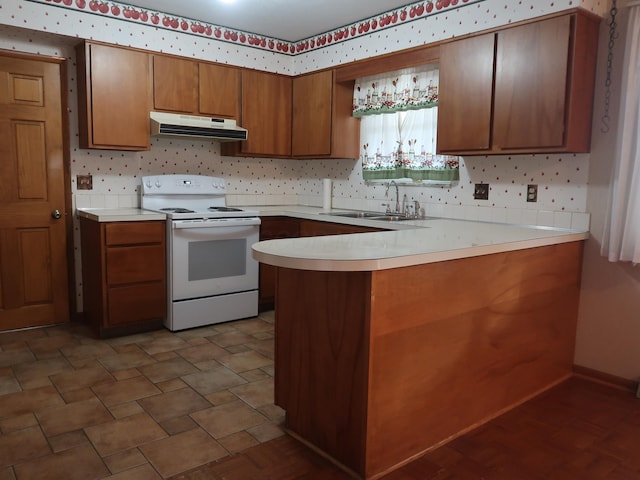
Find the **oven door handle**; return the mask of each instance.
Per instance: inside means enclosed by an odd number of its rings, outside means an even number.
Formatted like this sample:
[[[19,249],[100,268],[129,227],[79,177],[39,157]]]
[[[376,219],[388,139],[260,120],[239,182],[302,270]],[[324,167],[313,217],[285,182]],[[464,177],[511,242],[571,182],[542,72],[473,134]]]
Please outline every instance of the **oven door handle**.
[[[230,219],[203,220],[193,221],[186,220],[180,221],[172,221],[172,229],[182,229],[205,228],[224,228],[246,226],[260,225],[260,219],[256,217],[250,217],[252,218]]]

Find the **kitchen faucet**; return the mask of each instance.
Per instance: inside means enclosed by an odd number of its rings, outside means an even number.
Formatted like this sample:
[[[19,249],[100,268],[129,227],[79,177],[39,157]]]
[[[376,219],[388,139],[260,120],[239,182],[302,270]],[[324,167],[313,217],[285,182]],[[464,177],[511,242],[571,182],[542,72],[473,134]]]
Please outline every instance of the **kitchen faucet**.
[[[400,213],[399,194],[399,188],[397,184],[394,180],[391,180],[387,185],[385,193],[385,197],[388,196],[388,192],[391,186],[395,186],[396,193],[395,210],[395,211],[391,213]]]

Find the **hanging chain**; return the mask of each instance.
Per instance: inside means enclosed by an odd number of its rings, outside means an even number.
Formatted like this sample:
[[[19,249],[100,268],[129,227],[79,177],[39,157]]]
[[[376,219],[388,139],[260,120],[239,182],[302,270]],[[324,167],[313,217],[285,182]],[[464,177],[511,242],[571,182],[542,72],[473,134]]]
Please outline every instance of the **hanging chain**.
[[[605,93],[604,112],[602,118],[603,127],[600,129],[604,133],[608,133],[610,129],[610,115],[611,85],[611,81],[613,58],[613,53],[616,40],[618,36],[617,27],[616,16],[618,12],[617,5],[616,6],[617,0],[613,0],[612,6],[610,10],[609,35],[608,50],[605,85],[606,89]]]

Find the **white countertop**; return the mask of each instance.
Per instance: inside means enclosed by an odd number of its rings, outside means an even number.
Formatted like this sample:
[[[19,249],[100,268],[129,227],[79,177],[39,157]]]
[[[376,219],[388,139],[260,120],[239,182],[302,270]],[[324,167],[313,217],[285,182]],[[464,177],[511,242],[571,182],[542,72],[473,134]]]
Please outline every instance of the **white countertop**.
[[[393,231],[261,241],[253,245],[253,255],[258,261],[276,266],[297,269],[325,271],[372,271],[430,263],[583,240],[588,239],[588,232],[546,227],[525,226],[447,219],[431,219],[384,223],[379,221],[320,215],[321,209],[309,207],[283,206],[279,207],[250,207],[259,210],[261,215],[286,215],[295,217],[393,229]]]
[[[362,218],[353,218],[327,215],[320,207],[287,206],[242,206],[248,209],[259,211],[260,216],[283,216],[388,229],[381,232],[261,241],[252,246],[253,255],[258,261],[276,266],[299,269],[325,271],[370,271],[416,265],[583,240],[588,238],[589,232],[565,229],[446,219],[442,218],[420,219],[398,222],[383,222]],[[100,209],[85,208],[77,210],[77,215],[101,222],[165,220],[164,214],[134,208],[122,209]]]
[[[160,220],[165,220],[167,215],[137,208],[121,208],[117,209],[97,208],[80,208],[76,210],[78,217],[82,217],[99,222],[141,221]]]

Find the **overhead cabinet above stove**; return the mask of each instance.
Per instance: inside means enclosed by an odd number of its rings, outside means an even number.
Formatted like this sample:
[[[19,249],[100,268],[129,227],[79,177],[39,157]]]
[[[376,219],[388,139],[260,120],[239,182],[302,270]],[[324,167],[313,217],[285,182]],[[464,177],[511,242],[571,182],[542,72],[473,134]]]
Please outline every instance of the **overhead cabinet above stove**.
[[[491,33],[446,43],[441,46],[438,130],[438,153],[474,155],[551,152],[589,152],[599,19],[581,9],[571,13],[504,29]]]
[[[237,120],[239,116],[240,94],[240,68],[202,62],[170,56],[153,54],[153,97],[155,110],[227,118]]]

